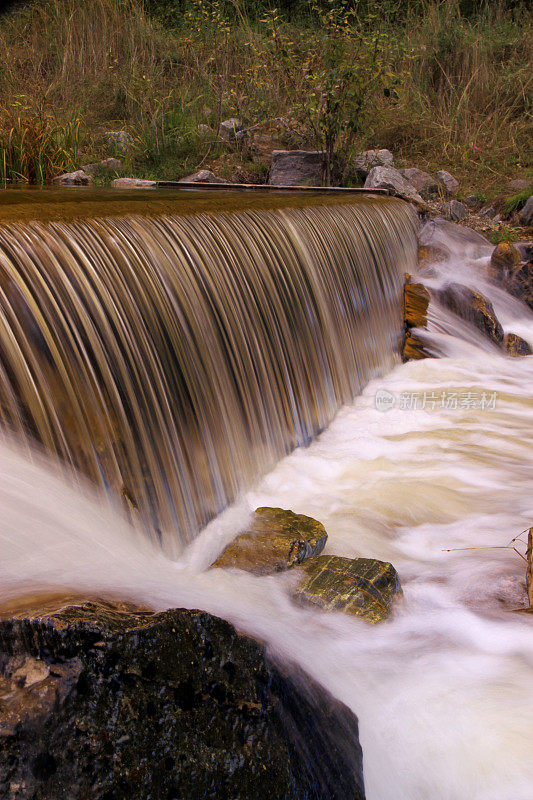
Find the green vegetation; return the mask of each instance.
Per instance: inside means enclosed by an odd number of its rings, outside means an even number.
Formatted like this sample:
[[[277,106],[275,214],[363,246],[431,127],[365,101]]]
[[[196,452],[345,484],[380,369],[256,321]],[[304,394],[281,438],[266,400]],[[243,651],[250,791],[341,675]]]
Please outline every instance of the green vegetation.
[[[503,204],[503,212],[505,215],[509,215],[518,210],[522,209],[529,198],[533,193],[533,181],[528,188],[512,196]]]
[[[280,0],[277,11],[273,3],[238,0],[71,0],[36,0],[0,17],[0,180],[46,181],[59,172],[111,155],[104,131],[126,129],[133,137],[133,144],[125,158],[127,174],[173,179],[201,168],[211,168],[224,177],[239,176],[242,180],[262,181],[266,173],[268,152],[277,147],[325,148],[333,180],[354,180],[334,154],[348,156],[366,147],[388,147],[398,163],[433,171],[446,167],[461,179],[463,191],[494,195],[517,175],[532,176],[532,20],[525,4],[450,0],[420,0],[412,3],[327,0],[314,3]],[[242,143],[222,143],[216,134],[221,119],[238,116],[255,135]],[[210,126],[199,133],[198,124]]]

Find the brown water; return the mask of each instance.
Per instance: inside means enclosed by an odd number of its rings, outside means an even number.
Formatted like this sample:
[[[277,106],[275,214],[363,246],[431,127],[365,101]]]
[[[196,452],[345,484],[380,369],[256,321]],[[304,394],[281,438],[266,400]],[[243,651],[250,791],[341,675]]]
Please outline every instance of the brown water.
[[[393,365],[402,328],[400,300],[404,271],[412,271],[416,262],[416,218],[411,208],[400,200],[379,198],[285,197],[129,192],[126,197],[104,192],[22,192],[4,193],[0,232],[0,411],[2,422],[21,439],[34,440],[118,496],[169,553],[175,555],[208,521],[286,453],[311,441],[372,377]],[[37,213],[41,221],[25,221]]]

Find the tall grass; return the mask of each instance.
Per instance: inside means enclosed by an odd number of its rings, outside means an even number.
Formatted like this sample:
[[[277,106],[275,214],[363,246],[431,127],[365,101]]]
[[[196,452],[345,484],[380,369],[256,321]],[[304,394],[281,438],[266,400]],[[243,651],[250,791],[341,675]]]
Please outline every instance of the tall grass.
[[[261,148],[244,153],[198,132],[198,123],[206,123],[216,132],[221,119],[233,115],[273,137],[273,146],[317,147],[317,128],[310,123],[309,76],[325,70],[325,33],[312,13],[276,17],[277,43],[272,36],[272,17],[264,14],[263,3],[253,3],[253,15],[244,0],[192,0],[175,4],[175,14],[162,18],[146,12],[142,0],[38,0],[0,19],[0,178],[19,177],[34,181],[47,180],[53,172],[107,155],[103,132],[123,126],[135,137],[128,166],[140,174],[176,178],[202,164],[230,169],[246,160],[262,161]],[[401,17],[394,13],[394,3],[383,0],[380,13],[368,22],[368,32],[378,30],[391,41],[389,70],[394,78],[394,103],[378,87],[368,96],[353,147],[389,146],[400,163],[454,169],[473,188],[484,190],[531,169],[533,24],[525,5],[511,9],[497,3],[483,4],[483,11],[464,17],[458,0],[422,0],[405,5]]]

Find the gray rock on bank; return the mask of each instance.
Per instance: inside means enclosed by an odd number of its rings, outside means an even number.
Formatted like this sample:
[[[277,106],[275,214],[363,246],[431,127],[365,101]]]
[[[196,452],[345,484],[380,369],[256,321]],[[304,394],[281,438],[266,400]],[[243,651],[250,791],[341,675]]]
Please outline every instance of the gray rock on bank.
[[[364,800],[362,757],[356,716],[300,670],[271,662],[263,645],[239,633],[228,623],[205,612],[179,609],[156,613],[113,603],[85,602],[55,611],[20,613],[0,621],[0,797],[20,800],[63,798],[70,800],[125,798],[129,800],[196,798],[247,800]]]
[[[436,173],[436,178],[439,183],[443,189],[446,195],[450,197],[454,196],[457,192],[459,188],[459,182],[450,173],[445,170],[441,170]]]
[[[133,136],[123,129],[118,131],[108,131],[104,133],[104,137],[109,147],[117,148],[115,149],[122,153],[126,153],[133,143]]]
[[[88,174],[82,169],[69,173],[65,173],[59,176],[53,178],[53,184],[61,186],[88,186],[93,184],[94,182],[92,175]]]
[[[82,171],[95,177],[117,173],[122,170],[122,160],[111,157],[101,161],[81,166]]]
[[[424,199],[430,199],[439,195],[439,182],[425,171],[415,168],[407,168],[398,170],[403,177],[409,182]]]
[[[456,200],[447,201],[443,206],[443,213],[446,219],[455,222],[465,219],[468,215],[468,210],[462,203]]]
[[[426,208],[425,201],[408,180],[403,177],[398,170],[391,167],[382,167],[378,166],[372,168],[365,182],[365,188],[381,188],[389,190],[391,194],[401,197],[413,203],[420,208]]]
[[[366,178],[372,168],[377,166],[390,167],[394,167],[394,158],[392,153],[386,149],[378,150],[367,150],[356,155],[353,161],[353,166],[356,171],[362,178]]]
[[[237,133],[241,131],[242,127],[242,122],[237,118],[231,118],[221,122],[219,126],[219,136],[226,141],[235,141]]]
[[[211,171],[206,169],[207,170],[200,170],[195,173],[182,178],[178,181],[181,183],[225,183],[222,179],[218,177]]]
[[[275,186],[322,186],[324,179],[324,167],[325,155],[323,151],[286,150],[273,150],[269,180],[269,184]]]
[[[526,202],[520,213],[520,217],[519,217],[521,225],[526,226],[533,226],[533,194]]]

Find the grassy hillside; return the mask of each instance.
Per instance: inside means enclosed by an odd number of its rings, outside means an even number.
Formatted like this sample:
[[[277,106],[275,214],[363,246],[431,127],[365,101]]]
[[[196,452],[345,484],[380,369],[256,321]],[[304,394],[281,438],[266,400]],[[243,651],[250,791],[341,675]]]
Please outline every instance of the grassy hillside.
[[[359,4],[324,1],[319,5],[284,2],[280,11],[240,0],[153,0],[146,6],[139,0],[37,0],[0,17],[0,179],[43,181],[64,170],[110,155],[103,132],[125,128],[135,139],[127,159],[128,172],[139,176],[177,178],[200,167],[211,167],[224,176],[262,181],[268,168],[268,152],[275,147],[329,148],[347,156],[365,147],[387,147],[394,152],[397,163],[430,169],[447,168],[463,179],[464,186],[475,193],[496,193],[512,177],[532,175],[532,17],[524,5],[475,4],[457,0],[425,0],[411,4],[388,2]],[[234,116],[255,127],[253,146],[220,143],[216,134],[220,120]],[[332,179],[354,180],[348,170]],[[208,125],[212,131],[198,133],[198,124]]]

